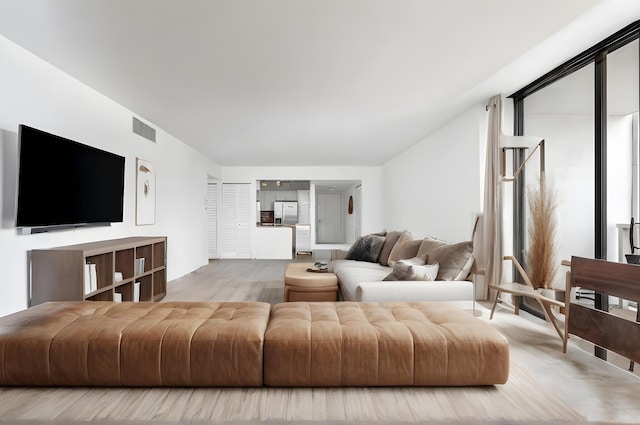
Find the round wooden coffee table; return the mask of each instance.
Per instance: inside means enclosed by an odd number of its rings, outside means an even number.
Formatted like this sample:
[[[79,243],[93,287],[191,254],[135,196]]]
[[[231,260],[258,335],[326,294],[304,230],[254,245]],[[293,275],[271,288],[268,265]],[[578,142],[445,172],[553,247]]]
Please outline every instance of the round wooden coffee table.
[[[284,301],[305,301],[309,302],[314,301],[337,301],[338,280],[335,274],[331,272],[311,272],[306,270],[314,267],[313,263],[289,263],[286,268],[284,276]]]

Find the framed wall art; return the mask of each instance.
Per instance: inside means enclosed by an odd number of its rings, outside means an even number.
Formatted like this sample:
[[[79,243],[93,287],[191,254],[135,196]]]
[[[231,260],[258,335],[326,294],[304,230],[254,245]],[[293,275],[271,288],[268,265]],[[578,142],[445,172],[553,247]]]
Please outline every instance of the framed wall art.
[[[156,184],[156,180],[155,171],[152,163],[143,159],[137,158],[136,163],[136,225],[146,225],[155,224]]]

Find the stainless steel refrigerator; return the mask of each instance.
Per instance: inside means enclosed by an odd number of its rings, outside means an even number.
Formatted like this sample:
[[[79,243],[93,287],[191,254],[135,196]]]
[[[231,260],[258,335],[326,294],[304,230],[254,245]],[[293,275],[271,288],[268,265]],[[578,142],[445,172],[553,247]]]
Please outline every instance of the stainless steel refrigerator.
[[[274,218],[275,224],[290,225],[297,224],[297,219],[298,209],[296,201],[274,201]]]

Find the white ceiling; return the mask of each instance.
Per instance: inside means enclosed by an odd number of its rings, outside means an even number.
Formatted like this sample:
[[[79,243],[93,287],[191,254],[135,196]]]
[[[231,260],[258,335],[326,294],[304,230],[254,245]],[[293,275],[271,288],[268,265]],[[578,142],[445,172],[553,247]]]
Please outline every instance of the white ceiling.
[[[0,0],[0,34],[10,39],[190,145],[221,166],[352,165],[380,165],[411,146],[475,102],[482,102],[498,90],[515,90],[591,44],[590,35],[617,29],[640,16],[638,0],[195,0]],[[521,56],[564,28],[564,42],[536,55]],[[589,25],[595,15],[611,8],[621,9],[616,17],[606,16],[600,25]],[[510,66],[524,71],[516,73],[503,74]]]

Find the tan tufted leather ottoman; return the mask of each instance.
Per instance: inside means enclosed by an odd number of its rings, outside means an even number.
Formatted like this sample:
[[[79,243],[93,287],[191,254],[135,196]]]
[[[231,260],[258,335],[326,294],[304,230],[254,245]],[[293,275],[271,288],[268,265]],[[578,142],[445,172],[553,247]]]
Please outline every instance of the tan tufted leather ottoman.
[[[270,304],[254,302],[177,302],[155,303],[119,303],[87,301],[45,303],[0,319],[0,385],[137,386],[259,386],[263,384],[263,339],[269,316]]]
[[[286,268],[284,278],[284,301],[337,301],[338,280],[335,274],[331,272],[324,272],[314,273],[306,270],[313,267],[313,263],[289,263]]]
[[[299,302],[280,304],[273,307],[270,321],[266,331],[264,345],[264,381],[267,386],[452,386],[504,384],[507,380],[509,372],[509,349],[507,340],[490,326],[464,311],[444,304],[431,302],[399,303],[314,303]]]

